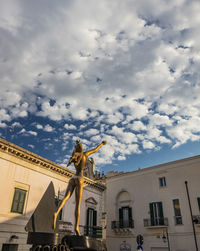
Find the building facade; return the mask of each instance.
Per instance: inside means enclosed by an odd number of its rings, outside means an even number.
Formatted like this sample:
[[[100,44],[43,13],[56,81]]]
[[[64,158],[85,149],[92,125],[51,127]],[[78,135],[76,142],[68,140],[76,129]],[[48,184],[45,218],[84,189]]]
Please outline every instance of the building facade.
[[[164,164],[127,173],[114,173],[106,178],[107,185],[106,198],[107,225],[106,230],[106,244],[109,251],[126,250],[133,251],[137,250],[137,236],[141,235],[143,239],[143,250],[148,251],[195,251],[200,249],[200,159],[199,155],[194,157],[180,160]]]
[[[63,199],[69,180],[74,174],[73,172],[48,160],[4,140],[0,138],[0,225],[0,250],[7,251],[27,250],[31,247],[26,244],[27,238],[27,234],[24,228],[38,204],[49,184],[53,182],[55,190],[55,203],[59,203]],[[81,208],[80,229],[81,233],[90,236],[101,237],[103,196],[105,188],[103,184],[85,177],[83,194]],[[59,217],[59,229],[69,234],[73,234],[75,198],[74,199],[74,193],[70,199],[64,207]]]

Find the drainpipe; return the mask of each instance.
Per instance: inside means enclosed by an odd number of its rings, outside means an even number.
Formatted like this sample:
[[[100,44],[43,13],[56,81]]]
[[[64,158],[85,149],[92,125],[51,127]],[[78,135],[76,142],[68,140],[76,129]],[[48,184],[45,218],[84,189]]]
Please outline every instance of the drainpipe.
[[[192,207],[191,206],[190,197],[188,187],[188,183],[189,182],[185,181],[186,190],[188,199],[188,203],[189,205],[191,218],[193,230],[194,238],[195,243],[196,251],[198,251],[198,247],[197,242],[196,234],[193,218]]]

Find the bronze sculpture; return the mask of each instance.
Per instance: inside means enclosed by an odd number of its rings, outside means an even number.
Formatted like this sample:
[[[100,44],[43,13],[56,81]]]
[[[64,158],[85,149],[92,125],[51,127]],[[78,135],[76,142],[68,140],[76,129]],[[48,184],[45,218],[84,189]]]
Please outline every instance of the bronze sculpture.
[[[66,191],[65,196],[60,205],[58,209],[54,214],[53,219],[53,229],[55,229],[56,225],[57,217],[60,211],[71,196],[75,188],[75,198],[76,202],[75,211],[75,233],[80,236],[79,226],[80,212],[80,206],[82,197],[83,189],[84,178],[83,174],[83,170],[85,166],[87,158],[92,154],[96,152],[96,151],[108,142],[104,141],[95,148],[85,152],[83,152],[83,148],[81,143],[77,139],[72,156],[69,161],[67,166],[71,165],[73,162],[76,170],[76,174],[69,180],[69,183]]]

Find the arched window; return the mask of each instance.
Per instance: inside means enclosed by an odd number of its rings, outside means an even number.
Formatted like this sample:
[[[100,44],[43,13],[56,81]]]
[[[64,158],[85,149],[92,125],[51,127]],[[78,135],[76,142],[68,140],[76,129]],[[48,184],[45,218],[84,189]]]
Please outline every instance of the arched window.
[[[117,199],[117,211],[118,219],[117,224],[119,228],[131,228],[135,227],[133,225],[132,208],[132,202],[130,196],[130,194],[126,191],[122,191],[118,194]]]

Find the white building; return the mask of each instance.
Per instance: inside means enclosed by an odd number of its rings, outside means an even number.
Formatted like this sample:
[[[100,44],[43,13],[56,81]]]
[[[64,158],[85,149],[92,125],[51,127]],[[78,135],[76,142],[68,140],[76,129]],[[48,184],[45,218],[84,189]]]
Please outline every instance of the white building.
[[[47,188],[50,182],[52,181],[54,185],[56,197],[56,201],[63,199],[69,180],[74,174],[73,172],[48,160],[4,140],[0,138],[0,224],[0,250],[7,251],[27,250],[31,247],[26,244],[27,238],[27,234],[24,228]],[[98,233],[98,226],[102,227],[102,216],[103,194],[106,187],[101,183],[85,177],[83,196],[81,206],[80,229],[83,235],[85,229],[88,235],[92,235]],[[60,216],[60,231],[64,231],[68,233],[73,231],[75,199],[73,195],[64,207]],[[95,231],[92,230],[94,225],[95,227]]]
[[[133,251],[137,250],[137,245],[136,238],[139,234],[143,236],[144,242],[142,246],[145,251],[164,251],[168,250],[175,251],[196,251],[196,245],[200,250],[200,159],[199,155],[194,157],[180,160],[140,170],[127,173],[113,173],[113,175],[107,177],[106,207],[107,215],[107,224],[106,243],[108,251],[129,250]],[[192,214],[195,221],[194,226],[195,233],[194,235],[192,220],[188,198],[188,194],[191,204]],[[188,193],[186,187],[185,181],[187,181]]]

